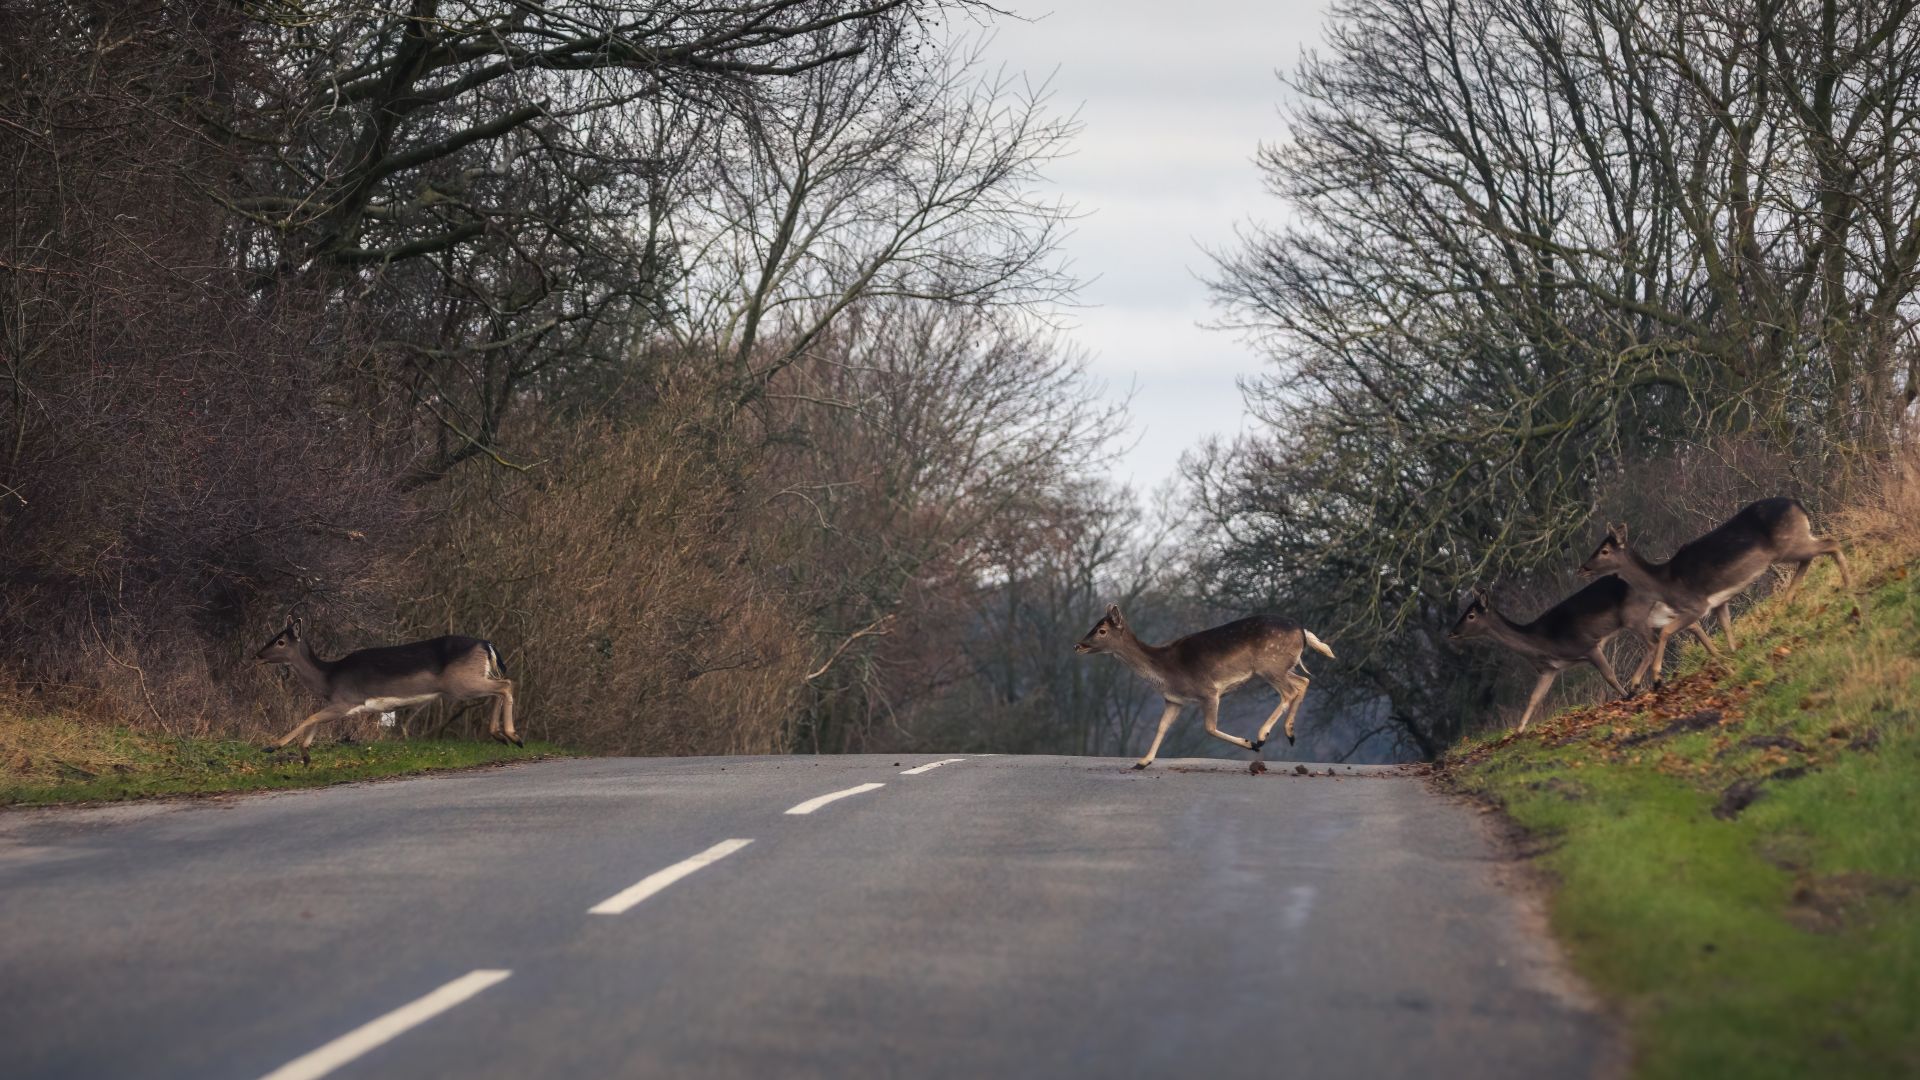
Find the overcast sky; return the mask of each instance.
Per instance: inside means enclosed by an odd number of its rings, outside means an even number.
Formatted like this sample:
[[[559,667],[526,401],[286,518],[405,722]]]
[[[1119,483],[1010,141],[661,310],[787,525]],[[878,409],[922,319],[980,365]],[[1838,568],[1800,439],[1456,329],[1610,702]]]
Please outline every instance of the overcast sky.
[[[1028,21],[998,20],[987,58],[1044,79],[1051,73],[1055,105],[1068,112],[1077,107],[1084,126],[1075,154],[1050,170],[1060,192],[1085,214],[1066,250],[1081,277],[1099,276],[1083,293],[1070,336],[1091,354],[1093,370],[1114,397],[1132,393],[1133,446],[1114,469],[1115,478],[1144,492],[1176,473],[1180,455],[1206,436],[1240,431],[1244,410],[1235,379],[1259,371],[1260,359],[1231,334],[1199,327],[1209,316],[1204,247],[1229,245],[1236,223],[1278,219],[1279,205],[1263,192],[1252,159],[1260,143],[1282,137],[1276,69],[1291,68],[1320,32],[1319,0],[1184,0],[1016,0],[1002,5]]]

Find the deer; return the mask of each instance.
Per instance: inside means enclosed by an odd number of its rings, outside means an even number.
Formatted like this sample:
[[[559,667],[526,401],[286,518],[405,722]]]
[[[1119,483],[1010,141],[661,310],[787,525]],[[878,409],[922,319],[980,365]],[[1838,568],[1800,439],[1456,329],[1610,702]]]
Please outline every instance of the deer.
[[[1604,537],[1580,569],[1583,574],[1616,574],[1657,601],[1651,612],[1655,643],[1631,681],[1636,688],[1650,666],[1655,690],[1663,688],[1663,662],[1668,640],[1676,633],[1692,631],[1713,658],[1720,656],[1703,622],[1717,612],[1730,650],[1738,650],[1729,603],[1778,563],[1796,564],[1782,597],[1789,602],[1814,559],[1826,555],[1834,560],[1847,591],[1853,591],[1849,567],[1838,542],[1812,535],[1810,516],[1796,498],[1774,497],[1750,503],[1717,528],[1679,547],[1666,563],[1651,562],[1630,545],[1626,523],[1610,524]]]
[[[1111,654],[1159,690],[1165,703],[1153,742],[1133,768],[1140,771],[1151,766],[1171,725],[1186,706],[1201,705],[1206,734],[1255,753],[1248,770],[1255,775],[1268,771],[1259,755],[1275,725],[1285,713],[1284,733],[1290,745],[1295,743],[1295,720],[1310,681],[1302,659],[1307,648],[1333,659],[1334,653],[1325,642],[1293,620],[1271,615],[1256,615],[1193,633],[1160,646],[1143,642],[1132,632],[1118,605],[1109,605],[1105,614],[1073,648],[1077,654]],[[1217,726],[1220,697],[1258,676],[1280,695],[1280,702],[1251,740],[1221,732]]]
[[[311,765],[309,751],[319,724],[362,714],[383,713],[444,698],[456,702],[490,697],[493,703],[488,732],[495,740],[524,748],[513,722],[513,684],[507,679],[498,653],[492,642],[468,636],[444,636],[400,645],[362,649],[331,661],[318,658],[303,637],[301,622],[297,617],[255,654],[258,663],[287,665],[301,683],[325,703],[282,738],[262,748],[267,754],[279,751],[304,734],[300,747],[302,764]]]
[[[1469,603],[1446,636],[1451,643],[1486,636],[1524,657],[1539,675],[1516,730],[1524,732],[1560,672],[1584,662],[1593,665],[1617,695],[1627,696],[1604,651],[1605,644],[1622,630],[1646,626],[1652,599],[1637,594],[1623,579],[1610,574],[1581,588],[1526,624],[1517,623],[1497,611],[1485,590],[1474,587]]]

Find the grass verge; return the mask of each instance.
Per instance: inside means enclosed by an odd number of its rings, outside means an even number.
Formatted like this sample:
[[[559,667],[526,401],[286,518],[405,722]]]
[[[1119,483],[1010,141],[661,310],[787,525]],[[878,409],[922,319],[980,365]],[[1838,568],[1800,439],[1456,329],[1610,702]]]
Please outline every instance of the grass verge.
[[[295,754],[278,758],[263,753],[257,744],[243,741],[155,735],[97,725],[55,715],[0,711],[0,806],[115,801],[167,796],[198,795],[301,788],[529,760],[566,754],[552,745],[530,743],[523,749],[488,742],[427,740],[315,745],[310,766],[302,766]]]
[[[1708,663],[1697,644],[1687,651],[1663,694],[1563,712],[1527,732],[1468,741],[1449,755],[1438,774],[1453,789],[1493,802],[1524,830],[1537,861],[1555,881],[1552,923],[1593,985],[1622,1004],[1633,1034],[1636,1074],[1648,1077],[1920,1076],[1920,562],[1901,544],[1854,554],[1866,619],[1860,624],[1829,574],[1790,605],[1763,601],[1737,624],[1742,648],[1721,662]]]

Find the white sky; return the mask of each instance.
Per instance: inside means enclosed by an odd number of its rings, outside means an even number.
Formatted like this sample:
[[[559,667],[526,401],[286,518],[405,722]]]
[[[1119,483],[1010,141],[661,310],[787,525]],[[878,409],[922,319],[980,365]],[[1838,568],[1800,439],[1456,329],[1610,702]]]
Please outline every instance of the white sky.
[[[1263,191],[1252,159],[1259,144],[1282,137],[1276,69],[1290,69],[1319,38],[1322,0],[1185,0],[1005,0],[1001,5],[1027,21],[998,19],[986,59],[1041,80],[1052,74],[1053,104],[1062,111],[1078,110],[1084,127],[1073,156],[1052,166],[1051,177],[1061,194],[1084,214],[1065,250],[1079,276],[1098,278],[1080,294],[1084,307],[1071,313],[1071,338],[1091,354],[1093,371],[1115,399],[1132,392],[1133,437],[1113,476],[1143,493],[1176,474],[1181,454],[1209,435],[1240,432],[1245,410],[1235,379],[1259,371],[1260,358],[1231,333],[1200,328],[1212,315],[1202,279],[1211,269],[1203,250],[1230,246],[1235,225],[1251,219],[1274,222],[1280,204]]]

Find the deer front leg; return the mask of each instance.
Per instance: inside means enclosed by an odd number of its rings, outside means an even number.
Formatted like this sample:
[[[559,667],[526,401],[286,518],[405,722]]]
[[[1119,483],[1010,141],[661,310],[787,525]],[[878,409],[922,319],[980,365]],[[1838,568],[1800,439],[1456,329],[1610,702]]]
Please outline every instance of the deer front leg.
[[[1737,652],[1739,648],[1734,633],[1730,604],[1723,604],[1717,609],[1727,641],[1728,649]]]
[[[1152,764],[1164,738],[1182,708],[1179,703],[1167,702],[1152,743],[1145,756],[1132,767],[1137,770],[1146,768]]]
[[[1518,733],[1524,733],[1534,714],[1549,690],[1557,675],[1557,671],[1548,671],[1540,676],[1530,697],[1517,729]]]
[[[285,736],[263,748],[263,752],[272,753],[285,747],[304,734],[300,747],[301,760],[306,766],[311,764],[310,749],[319,724],[352,714],[354,706],[350,704],[335,704],[326,707],[309,716]]]
[[[352,709],[352,705],[334,704],[326,707],[310,715],[282,738],[271,743],[263,749],[269,752],[284,748],[305,734],[309,745],[312,738],[311,731],[320,723],[347,715]]]
[[[1213,737],[1245,749],[1254,750],[1254,744],[1249,740],[1221,732],[1216,724],[1219,705],[1219,697],[1215,695],[1206,699],[1203,703],[1203,719],[1206,732]]]
[[[1651,656],[1652,664],[1652,687],[1657,692],[1663,688],[1663,665],[1664,657],[1669,640],[1674,632],[1679,620],[1673,621],[1660,628]]]

